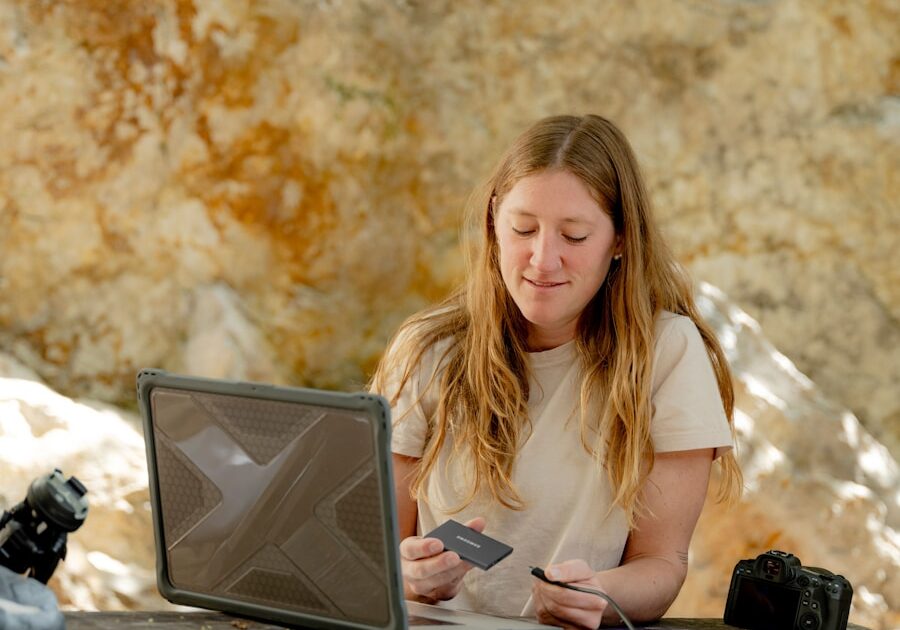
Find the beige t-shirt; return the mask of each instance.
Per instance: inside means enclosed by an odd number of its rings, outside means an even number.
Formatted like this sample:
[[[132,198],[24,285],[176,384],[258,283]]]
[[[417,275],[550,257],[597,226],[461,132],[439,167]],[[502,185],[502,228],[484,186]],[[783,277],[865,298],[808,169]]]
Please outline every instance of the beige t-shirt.
[[[511,616],[534,616],[529,568],[580,558],[598,571],[619,565],[628,534],[623,511],[619,507],[606,514],[613,496],[607,479],[581,444],[579,414],[580,369],[574,341],[548,351],[529,354],[533,376],[529,406],[533,431],[516,456],[512,481],[526,504],[525,511],[513,511],[482,497],[458,514],[448,514],[443,508],[458,505],[472,477],[464,457],[450,458],[449,438],[427,483],[429,504],[419,500],[417,533],[422,536],[450,518],[463,522],[480,515],[486,518],[486,533],[515,548],[511,555],[487,571],[475,568],[467,573],[459,596],[443,604],[455,608]],[[701,338],[691,319],[664,312],[656,323],[655,363],[652,390],[653,414],[651,430],[655,451],[664,452],[713,447],[717,455],[732,447],[732,437],[720,399],[714,374]],[[420,458],[424,450],[427,416],[436,410],[435,387],[426,393],[420,407],[410,408],[430,378],[446,345],[439,344],[425,355],[417,377],[410,381],[393,410],[392,452]]]

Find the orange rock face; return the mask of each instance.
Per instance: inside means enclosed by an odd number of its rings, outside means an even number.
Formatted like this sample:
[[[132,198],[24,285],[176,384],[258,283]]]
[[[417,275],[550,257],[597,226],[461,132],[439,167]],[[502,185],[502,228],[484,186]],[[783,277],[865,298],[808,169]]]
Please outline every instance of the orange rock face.
[[[852,416],[897,459],[900,454],[900,298],[898,94],[900,71],[896,8],[889,2],[753,3],[598,3],[364,3],[220,0],[0,2],[0,348],[64,394],[132,406],[134,373],[143,365],[224,377],[351,389],[361,388],[391,334],[406,315],[444,295],[462,276],[458,217],[468,195],[512,138],[536,117],[564,112],[604,114],[625,128],[645,168],[658,214],[679,256],[698,278],[712,283],[761,324],[766,337],[834,403],[821,417]],[[854,564],[866,548],[874,564],[860,570],[860,623],[893,627],[900,594],[889,576],[898,564],[896,548],[897,504],[874,491],[877,482],[848,465],[828,472],[838,486],[793,475],[811,460],[804,448],[782,449],[790,466],[759,474],[759,495],[812,496],[818,527],[851,512],[868,538],[857,540],[843,524],[834,536],[857,546],[851,554],[824,557]],[[710,508],[701,526],[694,566],[710,566],[710,596],[689,582],[676,610],[714,612],[734,556],[747,556],[770,544],[794,547],[805,562],[818,552],[783,512],[762,501],[728,516]],[[750,390],[745,415],[772,435],[817,435],[791,429],[790,413]],[[726,544],[711,522],[739,531],[727,559],[714,566],[711,550]],[[844,481],[869,488],[875,498],[852,493]],[[92,560],[115,574],[114,565],[95,555]],[[866,459],[860,442],[850,450]]]

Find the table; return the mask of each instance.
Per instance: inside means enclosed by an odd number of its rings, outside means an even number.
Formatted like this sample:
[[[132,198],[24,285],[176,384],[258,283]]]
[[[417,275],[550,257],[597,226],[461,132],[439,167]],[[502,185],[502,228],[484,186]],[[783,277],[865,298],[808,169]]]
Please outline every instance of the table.
[[[164,611],[112,612],[70,612],[64,612],[67,630],[95,630],[115,628],[150,630],[274,630],[284,627],[214,612],[180,612]],[[650,625],[640,626],[648,630],[734,630],[732,626],[727,626],[719,619],[697,619],[669,618]],[[868,630],[862,626],[850,623],[846,630]]]

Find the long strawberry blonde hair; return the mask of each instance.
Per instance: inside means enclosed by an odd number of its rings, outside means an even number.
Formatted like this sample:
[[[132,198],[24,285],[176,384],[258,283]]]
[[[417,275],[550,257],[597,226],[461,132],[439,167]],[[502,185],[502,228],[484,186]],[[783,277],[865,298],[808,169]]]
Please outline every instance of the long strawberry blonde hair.
[[[643,509],[641,490],[655,460],[651,436],[654,323],[663,309],[690,318],[699,330],[713,368],[728,421],[733,429],[734,393],[729,369],[720,345],[696,308],[691,282],[668,248],[651,214],[650,202],[635,156],[626,138],[614,124],[598,115],[548,117],[537,122],[514,142],[484,186],[473,194],[467,207],[464,239],[468,256],[465,283],[441,303],[409,318],[399,329],[369,383],[371,390],[389,395],[392,406],[417,372],[424,353],[442,341],[441,369],[433,374],[416,404],[433,388],[437,405],[427,424],[425,449],[410,488],[414,497],[427,499],[425,483],[448,439],[456,454],[468,451],[474,467],[472,486],[456,511],[462,510],[485,488],[494,500],[511,509],[523,509],[525,504],[512,482],[513,465],[521,439],[530,429],[527,324],[501,278],[494,218],[503,198],[521,178],[548,170],[565,170],[581,179],[611,217],[622,246],[622,258],[613,261],[605,282],[580,315],[575,340],[582,367],[580,430],[583,447],[597,460],[599,474],[607,474],[614,492],[614,504],[622,508],[631,527]],[[718,500],[740,496],[742,480],[736,458],[730,450],[716,460],[720,468]]]

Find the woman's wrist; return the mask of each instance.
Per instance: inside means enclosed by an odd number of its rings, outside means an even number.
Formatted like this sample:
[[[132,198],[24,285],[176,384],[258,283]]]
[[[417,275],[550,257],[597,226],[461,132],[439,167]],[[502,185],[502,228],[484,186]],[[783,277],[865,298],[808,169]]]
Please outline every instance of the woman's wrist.
[[[405,578],[403,583],[404,589],[404,598],[409,601],[413,601],[421,603],[434,605],[438,603],[439,600],[424,595],[420,595],[414,592],[409,586]]]

